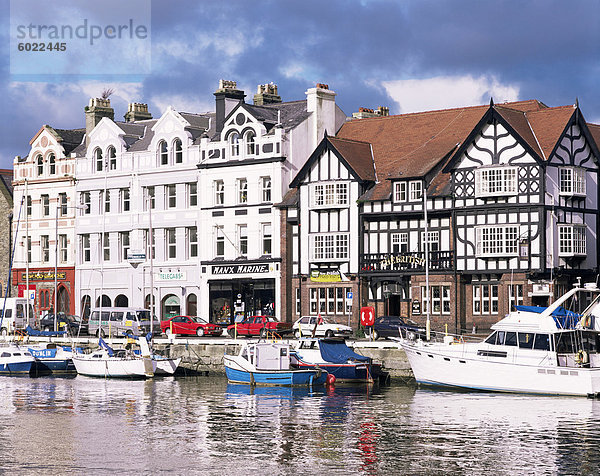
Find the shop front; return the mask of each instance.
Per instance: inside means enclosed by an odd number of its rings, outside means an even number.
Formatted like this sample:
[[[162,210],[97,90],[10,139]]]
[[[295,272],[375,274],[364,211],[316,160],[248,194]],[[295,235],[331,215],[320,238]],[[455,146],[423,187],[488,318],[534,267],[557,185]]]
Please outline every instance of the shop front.
[[[274,275],[278,264],[270,263],[247,263],[241,264],[226,264],[212,265],[210,269],[212,278],[208,280],[209,290],[209,305],[210,321],[225,324],[230,324],[247,316],[258,315],[277,316],[277,284]]]
[[[14,269],[12,283],[14,287],[21,295],[27,288],[27,281],[29,284],[29,291],[35,295],[35,310],[38,316],[53,311],[55,304],[55,289],[56,291],[56,304],[58,311],[67,314],[74,314],[75,305],[74,296],[75,296],[74,289],[75,277],[74,268],[59,268],[56,277],[54,269],[30,269],[28,279],[25,270],[21,269]]]

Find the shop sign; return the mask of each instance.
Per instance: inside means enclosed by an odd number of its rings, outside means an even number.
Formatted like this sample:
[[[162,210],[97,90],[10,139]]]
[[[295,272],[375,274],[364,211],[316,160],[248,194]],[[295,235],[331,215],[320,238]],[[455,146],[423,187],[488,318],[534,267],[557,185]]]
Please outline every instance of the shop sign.
[[[420,301],[415,299],[415,300],[412,301],[412,313],[415,314],[421,314],[421,308]]]
[[[41,271],[37,272],[29,272],[29,280],[41,281],[48,280],[55,280],[55,275],[54,271]],[[60,279],[62,280],[66,279],[66,272],[58,272],[56,275],[56,279]],[[22,273],[21,281],[26,281],[26,274]]]
[[[155,274],[155,279],[159,281],[174,281],[185,280],[186,278],[186,272],[160,272]]]
[[[402,268],[402,265],[415,265],[421,267],[425,266],[425,258],[417,255],[413,253],[404,253],[406,254],[394,255],[390,254],[379,262],[380,269],[391,269]],[[398,265],[397,267],[394,265]]]
[[[322,271],[312,270],[310,280],[313,282],[341,282],[342,280],[341,275],[339,271]]]
[[[226,275],[243,274],[264,273],[268,273],[270,270],[268,264],[243,265],[242,264],[238,265],[234,265],[212,266],[212,275]]]

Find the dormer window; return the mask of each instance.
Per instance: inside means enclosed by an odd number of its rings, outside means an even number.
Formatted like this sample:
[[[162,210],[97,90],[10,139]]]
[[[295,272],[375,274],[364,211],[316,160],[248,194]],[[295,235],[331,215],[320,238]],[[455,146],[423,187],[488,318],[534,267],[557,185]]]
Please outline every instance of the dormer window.
[[[117,166],[116,151],[115,147],[111,146],[107,149],[107,155],[109,162],[109,169],[112,170],[116,170]]]
[[[497,167],[493,168],[484,168],[475,170],[475,193],[477,197],[489,197],[503,195],[515,195],[517,192],[517,167]]]
[[[37,166],[37,175],[42,177],[44,168],[44,163],[42,155],[38,155],[36,160]]]
[[[585,169],[577,167],[564,167],[559,169],[560,195],[577,196],[585,196],[586,192],[585,179]]]
[[[237,157],[240,153],[240,149],[239,145],[240,137],[238,133],[234,131],[229,137],[230,153],[232,157]]]
[[[255,140],[256,134],[252,131],[248,131],[245,135],[246,151],[247,155],[255,155],[256,153],[256,147]]]
[[[102,151],[100,148],[96,148],[94,152],[94,159],[96,166],[96,171],[99,172],[103,170],[103,156]]]
[[[408,181],[398,182],[394,183],[394,193],[393,197],[395,202],[418,201],[422,199],[422,182],[418,180],[407,182]]]
[[[51,175],[55,175],[56,173],[56,159],[54,154],[50,154],[49,159],[49,174]]]
[[[166,141],[165,142],[164,140],[159,142],[158,147],[159,157],[159,161],[160,165],[168,165],[168,149]]]
[[[182,142],[178,137],[174,142],[173,144],[174,158],[175,163],[182,163],[183,161],[183,151]]]

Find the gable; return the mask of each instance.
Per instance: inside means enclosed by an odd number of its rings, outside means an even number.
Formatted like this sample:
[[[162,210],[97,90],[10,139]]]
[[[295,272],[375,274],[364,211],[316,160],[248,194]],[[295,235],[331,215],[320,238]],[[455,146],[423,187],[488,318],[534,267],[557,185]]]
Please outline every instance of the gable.
[[[581,127],[575,123],[571,123],[567,128],[561,138],[558,142],[553,153],[550,158],[549,162],[553,165],[567,165],[581,167],[595,167],[598,163],[598,159],[593,150],[593,143],[588,140]]]
[[[225,119],[223,128],[220,136],[226,139],[232,134],[237,133],[242,136],[251,130],[258,136],[262,135],[267,131],[263,124],[246,108],[244,103],[240,103],[235,107]]]
[[[504,118],[494,110],[492,106],[476,127],[469,135],[465,141],[459,148],[443,171],[447,172],[452,170],[499,165],[534,164],[542,161],[539,155],[528,142],[524,140]]]
[[[171,134],[178,131],[184,132],[184,129],[191,126],[189,122],[170,105],[165,112],[150,129],[156,134]]]

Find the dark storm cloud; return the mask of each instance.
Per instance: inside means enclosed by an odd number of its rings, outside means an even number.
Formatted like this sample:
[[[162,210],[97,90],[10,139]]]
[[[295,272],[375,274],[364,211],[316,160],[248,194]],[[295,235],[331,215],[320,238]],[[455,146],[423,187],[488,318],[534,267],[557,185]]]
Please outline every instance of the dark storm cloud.
[[[318,82],[328,83],[338,94],[337,102],[348,115],[362,106],[388,105],[394,113],[399,109],[382,84],[387,81],[454,76],[491,77],[500,84],[516,87],[520,98],[537,98],[549,105],[572,104],[577,96],[588,120],[600,120],[600,94],[596,85],[600,70],[600,30],[597,26],[600,15],[600,1],[494,1],[469,0],[427,1],[348,0],[260,1],[187,1],[153,1],[152,6],[153,73],[142,80],[132,100],[149,102],[155,116],[162,112],[157,108],[189,98],[189,107],[195,104],[211,106],[219,79],[231,79],[246,88],[247,100],[251,101],[257,84],[275,81],[284,100],[302,99],[306,89]],[[3,167],[11,166],[9,158],[27,149],[28,141],[44,122],[58,127],[75,127],[83,124],[82,110],[88,99],[91,88],[37,86],[24,89],[18,84],[12,84],[8,71],[8,48],[4,41],[0,75],[0,90],[4,103],[0,118],[4,124],[0,149]],[[37,110],[22,98],[31,94],[39,94],[41,107]],[[45,92],[56,95],[56,100],[43,102]],[[0,0],[1,11],[8,12],[8,0]],[[7,15],[2,15],[0,26],[7,30]]]

